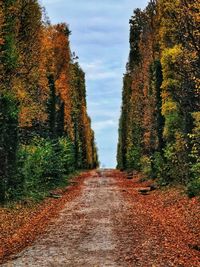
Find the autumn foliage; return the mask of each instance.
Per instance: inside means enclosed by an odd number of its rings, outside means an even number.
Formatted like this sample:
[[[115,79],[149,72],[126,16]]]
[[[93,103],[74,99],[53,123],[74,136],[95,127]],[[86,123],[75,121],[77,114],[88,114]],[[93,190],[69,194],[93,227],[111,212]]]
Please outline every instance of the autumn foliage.
[[[0,58],[1,62],[0,69],[0,147],[0,182],[1,202],[19,195],[32,195],[36,193],[36,188],[44,190],[57,185],[64,175],[78,169],[94,168],[98,165],[97,152],[91,122],[87,113],[85,79],[85,74],[70,51],[69,37],[70,33],[67,24],[63,23],[56,25],[51,25],[44,12],[37,0],[11,0],[7,1],[0,1]]]
[[[200,57],[199,14],[200,2],[188,0],[151,0],[144,10],[136,9],[133,14],[130,20],[130,50],[126,73],[124,77],[123,96],[121,116],[119,126],[118,161],[118,168],[123,169],[131,169],[142,170],[145,174],[154,178],[159,178],[160,184],[166,184],[174,182],[185,184],[189,184],[189,193],[191,196],[200,192],[199,159],[200,154],[199,145],[199,111],[200,95],[199,88],[200,74],[199,69]]]

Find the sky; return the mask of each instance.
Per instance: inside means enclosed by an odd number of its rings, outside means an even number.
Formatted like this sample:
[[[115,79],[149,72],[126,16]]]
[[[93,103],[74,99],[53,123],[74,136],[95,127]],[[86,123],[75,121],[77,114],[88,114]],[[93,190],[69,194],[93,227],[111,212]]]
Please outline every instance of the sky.
[[[128,59],[129,49],[129,20],[135,8],[144,8],[149,0],[40,0],[41,4],[45,7],[48,15],[52,24],[66,22],[69,26],[71,33],[70,39],[71,51],[76,53],[79,58],[79,63],[86,75],[87,101],[88,113],[92,121],[92,127],[95,132],[95,136],[98,149],[99,159],[102,167],[112,168],[116,167],[116,159],[118,136],[118,125],[120,114],[121,104],[123,72],[125,74],[125,66]]]

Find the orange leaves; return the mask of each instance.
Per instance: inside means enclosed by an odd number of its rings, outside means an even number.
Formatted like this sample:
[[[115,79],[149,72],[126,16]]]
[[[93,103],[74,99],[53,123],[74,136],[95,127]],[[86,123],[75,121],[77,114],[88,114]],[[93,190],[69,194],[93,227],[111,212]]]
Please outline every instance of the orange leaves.
[[[62,195],[62,199],[51,199],[47,198],[40,204],[29,203],[16,204],[15,209],[11,208],[1,208],[0,211],[0,263],[7,258],[10,254],[19,252],[21,250],[26,246],[34,241],[34,240],[39,234],[43,233],[53,217],[57,216],[59,211],[62,209],[66,202],[71,200],[78,196],[83,182],[85,177],[89,176],[89,173],[83,173],[77,177],[75,177],[75,181],[79,182],[79,186],[68,186],[67,192],[65,187],[62,192],[58,192]]]
[[[56,98],[64,104],[64,130],[74,143],[76,141],[77,150],[81,155],[82,161],[86,163],[85,167],[93,166],[93,153],[96,153],[94,141],[94,135],[91,129],[90,119],[88,118],[86,104],[86,94],[84,73],[77,63],[73,63],[73,59],[71,59],[71,54],[69,44],[69,30],[66,24],[62,23],[57,25],[45,27],[42,32],[42,58],[40,68],[42,72],[40,83],[45,87],[48,88],[48,84],[46,81],[48,75],[52,75],[54,80]],[[56,110],[58,110],[60,106],[56,105]]]
[[[125,246],[128,247],[128,254],[131,259],[129,263],[131,267],[137,265],[134,261],[135,258],[139,259],[140,265],[143,266],[171,266],[198,266],[199,260],[199,252],[191,248],[196,244],[198,248],[200,237],[200,227],[199,223],[200,219],[200,204],[198,199],[194,197],[194,200],[188,199],[183,192],[183,188],[168,188],[164,190],[156,190],[145,196],[138,194],[138,188],[149,186],[153,182],[151,181],[140,182],[141,177],[137,177],[132,180],[122,179],[119,178],[119,186],[125,199],[127,202],[124,207],[124,211],[128,206],[128,212],[123,214],[120,218],[118,232],[120,240],[120,244],[124,242]],[[122,244],[121,254],[122,258],[124,252]]]
[[[25,130],[26,127],[32,128],[30,130],[42,135],[44,131],[51,133],[52,138],[56,134],[60,136],[64,135],[69,137],[75,143],[75,135],[77,135],[77,150],[86,166],[80,164],[81,168],[88,167],[86,156],[83,151],[87,150],[86,145],[91,146],[88,149],[92,150],[93,142],[90,137],[91,127],[87,120],[83,122],[81,105],[85,108],[84,115],[87,116],[86,105],[86,98],[84,74],[77,62],[75,64],[71,55],[69,43],[69,37],[70,33],[67,24],[63,23],[52,25],[43,23],[42,18],[42,9],[38,1],[0,1],[0,45],[4,43],[0,52],[0,56],[3,63],[0,67],[1,89],[11,91],[19,101],[19,127]],[[85,140],[88,136],[90,141]],[[88,134],[83,133],[84,131]]]

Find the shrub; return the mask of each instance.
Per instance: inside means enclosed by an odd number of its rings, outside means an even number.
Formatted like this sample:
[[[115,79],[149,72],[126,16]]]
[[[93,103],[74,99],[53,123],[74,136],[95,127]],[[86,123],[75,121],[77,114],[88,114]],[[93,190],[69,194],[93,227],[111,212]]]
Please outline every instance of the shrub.
[[[68,139],[64,138],[54,140],[50,140],[38,138],[35,138],[30,145],[21,145],[18,151],[18,171],[15,179],[18,180],[18,186],[14,189],[15,197],[22,197],[39,198],[44,196],[49,190],[58,186],[63,183],[66,179],[65,175],[70,173],[74,171],[74,156],[72,143]]]
[[[155,152],[153,156],[153,174],[156,178],[160,179],[162,176],[164,166],[164,162],[163,157],[160,152]]]
[[[187,193],[189,197],[191,197],[200,196],[200,178],[196,179],[195,179],[188,183],[187,188]]]
[[[126,163],[126,169],[131,170],[140,170],[140,158],[141,154],[140,149],[136,146],[132,146],[128,148],[126,155],[127,162]]]
[[[163,186],[167,185],[168,184],[170,180],[169,173],[169,165],[167,164],[165,159],[163,155],[159,152],[155,152],[153,156],[152,165],[152,176],[153,176],[158,179],[158,183]]]
[[[164,155],[166,163],[166,176],[169,181],[167,182],[172,182],[184,184],[187,184],[189,180],[189,158],[188,147],[185,136],[181,135],[180,133],[176,133],[175,140],[175,142],[167,144],[166,148],[164,150]]]
[[[48,185],[50,177],[45,176],[45,172],[46,168],[51,169],[51,160],[50,160],[52,152],[52,147],[49,141],[39,140],[34,140],[33,144],[27,145],[21,145],[21,146],[18,152],[18,171],[17,176],[22,178],[18,186],[18,190],[16,190],[17,193],[21,192],[23,196],[33,197],[43,192],[44,192]]]
[[[14,178],[13,180],[13,175],[15,172],[16,153],[18,145],[18,104],[15,98],[11,94],[7,94],[1,93],[0,96],[0,202],[4,202],[9,196],[9,192],[11,187],[15,187],[16,185]]]
[[[65,138],[60,138],[59,140],[59,144],[61,147],[61,157],[60,157],[63,165],[65,174],[69,174],[75,171],[75,154],[74,147],[72,143],[69,139]]]
[[[188,185],[187,190],[189,196],[192,197],[198,195],[200,195],[200,112],[195,112],[194,114],[193,112],[194,124],[194,128],[192,132],[189,136],[191,140],[192,150],[191,148],[190,159],[191,159],[190,164],[190,172],[191,180]]]
[[[144,174],[151,177],[152,175],[152,169],[151,158],[145,155],[143,156],[142,156],[140,160],[141,164],[141,169]]]

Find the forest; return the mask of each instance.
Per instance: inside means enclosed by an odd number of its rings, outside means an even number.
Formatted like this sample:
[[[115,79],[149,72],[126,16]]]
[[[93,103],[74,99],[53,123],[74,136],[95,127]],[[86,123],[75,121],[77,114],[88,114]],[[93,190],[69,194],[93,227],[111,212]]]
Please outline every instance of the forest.
[[[148,177],[157,179],[160,185],[180,184],[186,186],[188,195],[192,197],[200,194],[200,72],[199,68],[200,62],[200,2],[191,0],[151,0],[144,10],[135,9],[130,20],[130,51],[125,73],[123,79],[123,86],[121,115],[119,123],[119,135],[117,159],[118,169],[142,171]]]
[[[4,203],[11,200],[43,198],[49,190],[66,183],[66,177],[77,170],[97,168],[98,164],[97,149],[95,143],[94,133],[91,127],[91,120],[87,113],[85,75],[78,62],[75,53],[70,50],[69,37],[71,33],[67,24],[63,23],[52,26],[46,13],[37,0],[0,0],[0,7],[0,126],[0,202]]]

